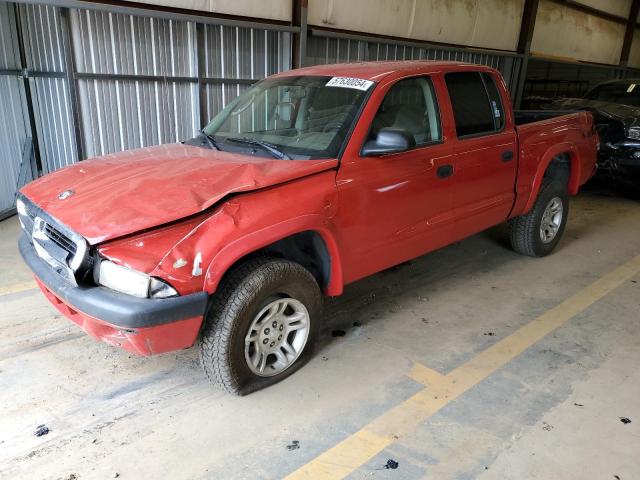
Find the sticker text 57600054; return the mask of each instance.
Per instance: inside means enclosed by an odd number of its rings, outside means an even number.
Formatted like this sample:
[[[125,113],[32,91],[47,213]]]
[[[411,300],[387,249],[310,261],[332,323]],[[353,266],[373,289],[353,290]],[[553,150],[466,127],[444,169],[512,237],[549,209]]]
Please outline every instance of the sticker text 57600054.
[[[331,87],[336,87],[349,88],[356,89],[364,91],[368,90],[374,82],[367,80],[360,79],[356,78],[346,77],[333,77],[327,82],[326,86]]]

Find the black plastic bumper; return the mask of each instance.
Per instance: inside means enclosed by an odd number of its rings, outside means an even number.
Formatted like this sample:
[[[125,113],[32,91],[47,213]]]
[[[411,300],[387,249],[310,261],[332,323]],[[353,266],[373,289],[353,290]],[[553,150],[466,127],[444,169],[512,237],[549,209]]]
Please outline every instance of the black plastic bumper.
[[[114,325],[125,328],[134,328],[149,327],[168,323],[203,315],[205,310],[208,294],[204,292],[164,299],[143,299],[116,292],[105,287],[93,286],[76,286],[66,282],[61,276],[57,274],[40,258],[24,233],[19,240],[19,250],[24,260],[41,282],[58,297],[67,304],[85,314]]]

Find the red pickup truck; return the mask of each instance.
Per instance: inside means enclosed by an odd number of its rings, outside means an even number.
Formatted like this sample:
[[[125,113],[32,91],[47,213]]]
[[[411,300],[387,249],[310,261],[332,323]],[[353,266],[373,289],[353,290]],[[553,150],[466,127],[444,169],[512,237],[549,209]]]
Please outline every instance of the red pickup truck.
[[[199,340],[202,364],[208,377],[231,393],[244,394],[279,381],[298,369],[310,357],[321,320],[322,295],[339,296],[345,285],[508,220],[513,248],[524,255],[546,256],[558,243],[567,221],[569,199],[594,172],[598,139],[589,113],[583,112],[537,121],[514,114],[502,77],[492,68],[457,63],[414,61],[317,66],[281,73],[257,83],[227,105],[195,138],[182,143],[122,152],[82,162],[36,180],[22,189],[16,205],[24,232],[19,249],[45,295],[57,309],[94,337],[138,354],[149,355],[190,347]]]

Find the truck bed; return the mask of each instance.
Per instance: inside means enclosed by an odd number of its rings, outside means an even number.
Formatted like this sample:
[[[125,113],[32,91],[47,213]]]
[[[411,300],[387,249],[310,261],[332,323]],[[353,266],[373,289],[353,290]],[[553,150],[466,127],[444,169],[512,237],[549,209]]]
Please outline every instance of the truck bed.
[[[514,110],[514,119],[516,126],[528,124],[534,122],[546,120],[553,118],[571,114],[576,112],[576,110]]]

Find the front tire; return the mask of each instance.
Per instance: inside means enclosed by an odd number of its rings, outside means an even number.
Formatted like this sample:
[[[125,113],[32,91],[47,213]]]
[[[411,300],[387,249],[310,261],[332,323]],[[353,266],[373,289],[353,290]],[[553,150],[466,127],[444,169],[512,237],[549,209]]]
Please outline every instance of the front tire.
[[[210,381],[232,394],[244,395],[279,382],[296,371],[310,359],[318,329],[322,300],[318,284],[310,272],[295,262],[273,258],[257,258],[242,264],[225,279],[218,292],[213,296],[208,309],[200,342],[200,356],[202,367]]]
[[[514,218],[509,221],[511,243],[513,250],[521,254],[533,257],[540,257],[548,255],[557,245],[564,232],[569,212],[569,198],[567,192],[566,185],[556,179],[544,180],[534,206],[528,214]]]

